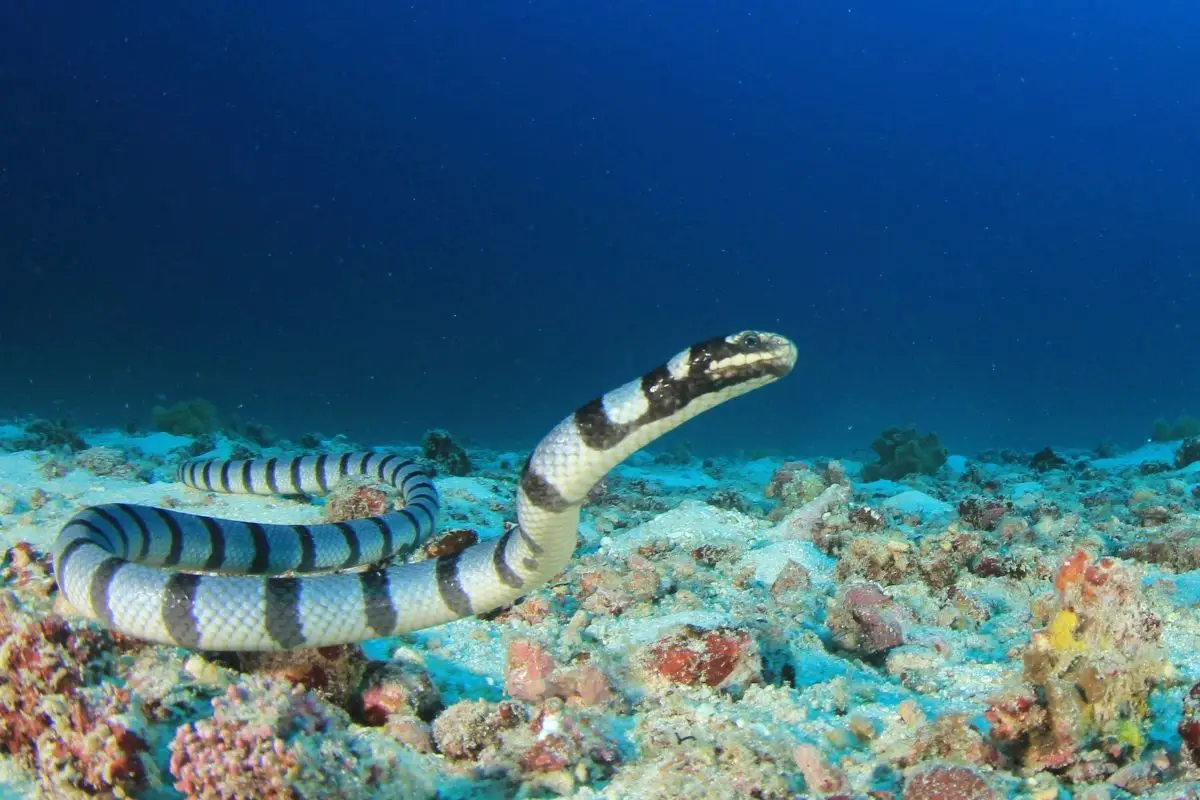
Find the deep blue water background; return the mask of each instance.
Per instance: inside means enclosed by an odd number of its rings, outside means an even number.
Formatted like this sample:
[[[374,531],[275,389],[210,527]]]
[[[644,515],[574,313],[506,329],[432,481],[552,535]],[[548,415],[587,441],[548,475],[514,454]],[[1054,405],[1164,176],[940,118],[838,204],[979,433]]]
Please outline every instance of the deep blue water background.
[[[11,0],[0,7],[0,413],[69,414],[82,425],[145,421],[153,404],[200,396],[284,432],[343,431],[369,443],[415,438],[434,424],[493,446],[528,447],[568,410],[706,336],[747,327],[773,328],[797,338],[803,358],[791,379],[689,425],[685,435],[703,450],[779,447],[804,455],[850,453],[888,424],[913,422],[939,432],[952,450],[1141,441],[1156,416],[1200,411],[1200,266],[1200,12],[1193,3],[1045,2],[567,2],[195,2]]]

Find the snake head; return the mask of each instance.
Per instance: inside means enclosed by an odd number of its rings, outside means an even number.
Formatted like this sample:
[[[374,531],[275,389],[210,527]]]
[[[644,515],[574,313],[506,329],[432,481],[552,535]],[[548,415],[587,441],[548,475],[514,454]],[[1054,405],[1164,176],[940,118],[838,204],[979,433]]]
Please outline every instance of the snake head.
[[[688,353],[688,371],[695,375],[704,374],[723,385],[737,384],[746,381],[754,381],[759,386],[764,379],[769,381],[787,375],[793,367],[797,358],[797,348],[790,340],[779,334],[760,331],[748,330],[722,337],[717,337],[693,346]]]

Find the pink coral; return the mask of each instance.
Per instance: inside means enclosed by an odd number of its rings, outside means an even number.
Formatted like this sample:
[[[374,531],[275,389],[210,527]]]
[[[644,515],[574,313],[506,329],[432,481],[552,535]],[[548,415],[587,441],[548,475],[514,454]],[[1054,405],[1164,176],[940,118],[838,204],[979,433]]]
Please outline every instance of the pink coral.
[[[131,693],[124,688],[104,692],[99,698],[85,697],[81,694],[68,697],[60,704],[51,704],[46,713],[52,724],[39,738],[35,746],[36,758],[35,770],[42,785],[58,796],[68,787],[89,796],[104,795],[124,796],[145,787],[147,780],[147,741],[131,729],[129,721],[123,719],[131,704]]]
[[[832,765],[824,753],[814,745],[805,743],[797,746],[792,755],[804,778],[806,786],[810,792],[826,795],[845,791],[848,781],[846,775],[839,769]]]
[[[0,651],[0,746],[26,763],[32,758],[35,743],[40,735],[51,726],[51,720],[39,710],[44,697],[52,695],[74,695],[88,680],[103,653],[101,639],[88,630],[76,631],[60,616],[51,616],[38,621],[25,622],[11,605],[0,622],[0,635],[4,638]]]
[[[27,542],[21,541],[8,548],[0,560],[0,581],[18,590],[43,598],[49,597],[55,587],[49,556]]]
[[[548,652],[538,644],[527,640],[520,640],[510,643],[508,650],[508,665],[505,680],[505,691],[515,699],[535,702],[551,694],[550,677],[557,665]]]
[[[170,768],[177,790],[189,796],[220,800],[249,797],[265,800],[293,800],[297,798],[365,796],[390,778],[392,765],[371,759],[368,749],[349,733],[349,720],[343,711],[329,705],[314,694],[283,682],[271,682],[254,676],[213,700],[213,718],[179,727],[170,746]]]
[[[560,667],[544,647],[534,642],[522,639],[511,643],[508,650],[508,664],[505,681],[505,690],[516,699],[531,702],[540,702],[548,698],[557,697],[570,703],[588,706],[604,703],[613,696],[609,681],[602,671],[593,665],[585,663],[575,667]]]
[[[118,792],[129,794],[145,785],[147,744],[122,717],[132,706],[131,694],[124,690],[85,692],[84,687],[97,681],[111,661],[106,657],[113,644],[107,634],[86,626],[74,627],[58,614],[37,619],[19,610],[11,594],[0,592],[0,733],[0,746],[27,768],[36,769],[41,784],[59,795],[69,789],[94,794]]]

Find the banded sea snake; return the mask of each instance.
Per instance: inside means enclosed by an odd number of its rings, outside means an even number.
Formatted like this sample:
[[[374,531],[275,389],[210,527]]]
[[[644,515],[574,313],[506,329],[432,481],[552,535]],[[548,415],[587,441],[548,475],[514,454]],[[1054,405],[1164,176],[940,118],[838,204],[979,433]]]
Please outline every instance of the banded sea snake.
[[[521,472],[516,505],[517,523],[503,535],[436,559],[383,566],[384,562],[410,553],[434,533],[439,505],[437,490],[424,469],[395,455],[352,453],[279,459],[189,461],[180,466],[179,477],[187,485],[204,490],[256,494],[325,493],[340,477],[365,475],[399,487],[405,505],[396,513],[332,524],[294,525],[241,522],[119,502],[86,508],[66,522],[52,548],[55,577],[64,596],[76,610],[132,637],[201,650],[271,651],[352,643],[425,628],[496,609],[539,587],[563,569],[573,554],[581,506],[589,490],[612,468],[645,445],[702,412],[786,375],[796,362],[796,346],[778,334],[748,331],[695,344],[659,367],[579,408],[555,427],[534,449]]]

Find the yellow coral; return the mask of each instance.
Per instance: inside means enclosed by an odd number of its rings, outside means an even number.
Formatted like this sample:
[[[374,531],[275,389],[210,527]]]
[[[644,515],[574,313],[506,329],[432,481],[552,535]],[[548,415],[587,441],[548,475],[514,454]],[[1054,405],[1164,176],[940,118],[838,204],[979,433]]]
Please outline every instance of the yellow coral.
[[[1117,730],[1117,736],[1120,741],[1128,745],[1136,752],[1140,753],[1145,745],[1145,739],[1140,725],[1133,719],[1124,719],[1119,724]]]
[[[1050,623],[1048,630],[1050,644],[1055,650],[1071,652],[1083,649],[1084,643],[1074,636],[1079,620],[1076,613],[1068,609],[1063,609],[1058,612]]]

